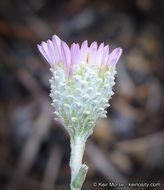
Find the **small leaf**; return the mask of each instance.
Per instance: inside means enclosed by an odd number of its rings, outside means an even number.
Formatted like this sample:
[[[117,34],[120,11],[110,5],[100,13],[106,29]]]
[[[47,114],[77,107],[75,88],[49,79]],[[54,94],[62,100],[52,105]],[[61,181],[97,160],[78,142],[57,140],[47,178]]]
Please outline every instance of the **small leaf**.
[[[72,186],[77,189],[81,189],[82,185],[84,181],[88,170],[88,166],[84,164],[83,164],[79,170],[78,174],[77,174],[72,183]]]

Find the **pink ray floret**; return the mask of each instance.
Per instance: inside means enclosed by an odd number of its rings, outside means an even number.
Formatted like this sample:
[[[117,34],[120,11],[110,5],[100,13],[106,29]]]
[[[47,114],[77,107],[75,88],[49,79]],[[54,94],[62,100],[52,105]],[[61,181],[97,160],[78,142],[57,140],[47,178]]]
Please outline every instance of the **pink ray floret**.
[[[95,42],[91,43],[90,47],[88,47],[88,42],[87,40],[82,43],[81,46],[77,43],[73,43],[69,49],[69,47],[66,42],[62,41],[58,36],[55,35],[52,37],[52,41],[48,39],[47,43],[42,41],[41,45],[37,45],[39,50],[44,57],[51,66],[53,69],[59,63],[63,64],[66,71],[68,78],[69,76],[73,65],[78,64],[85,63],[91,66],[95,65],[99,65],[98,66],[101,71],[102,66],[104,65],[110,68],[116,65],[122,53],[122,49],[118,48],[114,49],[110,54],[109,51],[109,45],[104,46],[104,43],[102,43],[98,46],[97,42]]]

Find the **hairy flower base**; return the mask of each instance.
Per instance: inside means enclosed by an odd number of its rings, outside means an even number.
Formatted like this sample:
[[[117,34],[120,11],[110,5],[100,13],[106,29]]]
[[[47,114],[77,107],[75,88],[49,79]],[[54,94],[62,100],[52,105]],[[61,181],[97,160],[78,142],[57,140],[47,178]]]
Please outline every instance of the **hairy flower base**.
[[[65,127],[71,136],[78,136],[85,139],[93,132],[93,128],[96,124],[99,119],[106,117],[106,113],[105,109],[109,106],[108,101],[113,94],[112,88],[114,84],[114,75],[116,74],[115,67],[108,68],[103,70],[103,71],[100,75],[96,67],[90,67],[88,64],[74,65],[72,72],[73,72],[72,77],[68,80],[66,76],[65,72],[61,65],[62,64],[58,64],[54,70],[51,67],[52,77],[50,81],[51,87],[51,91],[50,95],[53,101],[52,105],[53,105],[56,111],[54,112],[57,117],[55,119],[61,122]]]

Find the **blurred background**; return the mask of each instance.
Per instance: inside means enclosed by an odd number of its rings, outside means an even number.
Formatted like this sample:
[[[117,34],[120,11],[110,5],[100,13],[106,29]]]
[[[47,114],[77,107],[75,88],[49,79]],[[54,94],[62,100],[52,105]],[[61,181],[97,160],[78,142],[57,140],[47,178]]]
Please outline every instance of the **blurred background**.
[[[132,183],[148,183],[150,187],[134,187],[130,189],[164,190],[164,119],[163,101],[164,67],[163,61],[164,55],[163,51],[164,46],[163,39],[164,13],[162,0],[84,0],[62,0],[58,1],[52,0],[0,0],[0,7],[0,190],[68,190],[70,181],[69,159],[70,153],[69,138],[65,130],[53,120],[53,110],[50,105],[51,101],[49,96],[50,87],[49,83],[50,75],[49,66],[37,51],[37,44],[44,40],[50,39],[53,34],[57,34],[62,39],[70,44],[74,42],[81,42],[85,40],[103,42],[110,44],[111,50],[119,46],[123,48],[123,54],[117,66],[118,72],[114,89],[115,93],[110,102],[111,106],[108,110],[108,117],[97,124],[93,135],[89,138],[83,160],[89,165],[89,171],[82,189],[121,189],[117,187],[99,187],[97,182],[112,182],[125,184]],[[121,188],[127,190],[128,186]]]

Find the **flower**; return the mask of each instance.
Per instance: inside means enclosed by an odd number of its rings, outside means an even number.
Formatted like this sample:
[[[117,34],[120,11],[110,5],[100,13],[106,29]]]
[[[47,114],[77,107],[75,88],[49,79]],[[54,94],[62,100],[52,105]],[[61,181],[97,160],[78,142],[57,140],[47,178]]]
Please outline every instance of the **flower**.
[[[71,176],[71,185],[70,183],[71,190],[80,190],[84,181],[89,167],[85,164],[82,164],[82,159],[86,141],[89,135],[91,135],[94,127],[99,119],[106,117],[106,113],[105,109],[109,106],[108,101],[113,94],[112,88],[115,83],[114,78],[116,71],[115,67],[122,53],[122,48],[115,48],[109,55],[109,46],[102,43],[98,46],[97,42],[93,42],[88,48],[88,42],[84,41],[81,45],[73,43],[69,49],[67,44],[54,34],[53,39],[46,42],[48,43],[42,42],[38,47],[39,50],[51,66],[52,77],[50,81],[51,87],[51,91],[50,95],[52,99],[52,105],[55,109],[56,120],[60,121],[64,126],[70,135],[71,139],[71,156],[70,160]]]
[[[52,77],[50,81],[51,87],[51,91],[50,95],[52,99],[52,105],[55,109],[56,120],[60,121],[64,125],[66,129],[69,133],[71,137],[78,136],[86,140],[89,135],[93,132],[93,129],[99,119],[106,117],[106,113],[105,109],[109,106],[108,101],[113,94],[112,88],[115,83],[114,81],[114,77],[116,73],[116,69],[115,67],[122,53],[122,49],[118,48],[114,49],[110,54],[109,51],[109,45],[105,46],[102,42],[98,47],[97,42],[93,42],[88,48],[88,42],[84,41],[81,46],[77,43],[73,43],[69,49],[68,45],[58,37],[59,36],[54,35],[51,40],[49,40],[38,45],[38,49],[51,66]]]

